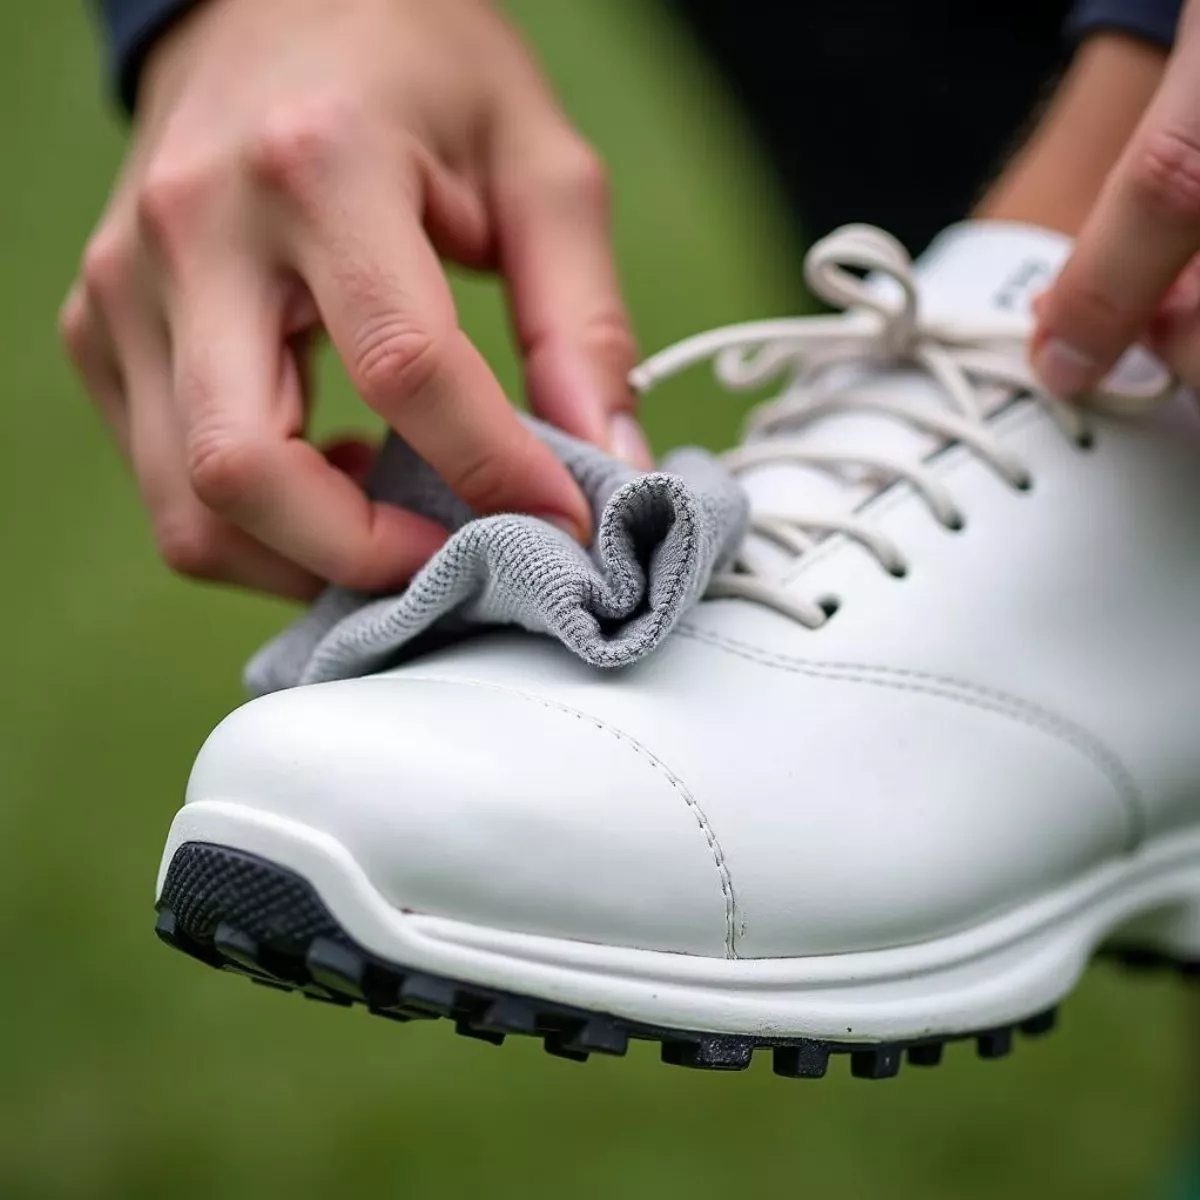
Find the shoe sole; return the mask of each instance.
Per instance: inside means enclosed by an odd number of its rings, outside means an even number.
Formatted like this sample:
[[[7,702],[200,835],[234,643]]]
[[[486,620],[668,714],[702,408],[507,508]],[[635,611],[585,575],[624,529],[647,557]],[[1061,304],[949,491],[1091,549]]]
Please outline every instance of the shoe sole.
[[[776,1074],[793,1077],[821,1077],[833,1055],[848,1055],[853,1076],[891,1078],[905,1061],[914,1066],[935,1066],[950,1042],[971,1041],[982,1058],[999,1058],[1010,1052],[1017,1035],[1040,1036],[1054,1027],[1057,1003],[1073,986],[1100,942],[1075,947],[1065,961],[1046,971],[1047,948],[1062,951],[1063,937],[1017,945],[1039,968],[1031,973],[1020,964],[1021,986],[1000,996],[980,994],[978,980],[1011,972],[1011,954],[977,965],[968,983],[971,1003],[948,1019],[931,1016],[917,1032],[886,1036],[895,1014],[871,1030],[870,1010],[848,1002],[838,1021],[852,1013],[847,1039],[828,1035],[825,1020],[791,1024],[756,1018],[750,1028],[705,1028],[706,1021],[676,1024],[669,1009],[671,982],[639,980],[644,997],[638,1004],[614,1005],[594,973],[582,979],[583,1002],[571,1002],[544,962],[499,960],[491,941],[504,934],[389,910],[394,921],[423,922],[424,947],[418,938],[405,952],[383,951],[381,938],[362,914],[353,914],[349,888],[336,898],[328,870],[281,839],[274,849],[265,844],[278,820],[237,806],[213,802],[188,806],[176,821],[160,873],[157,934],[169,945],[211,966],[244,974],[256,982],[343,1006],[358,1004],[396,1021],[447,1016],[460,1034],[498,1044],[510,1035],[538,1036],[555,1056],[581,1061],[593,1054],[624,1055],[631,1039],[661,1043],[663,1061],[692,1068],[739,1070],[748,1067],[756,1050],[771,1049]],[[1126,906],[1104,932],[1111,952],[1133,967],[1177,969],[1186,976],[1200,977],[1200,954],[1189,949],[1200,907],[1160,886],[1135,913]],[[1200,901],[1200,837],[1158,853],[1157,874],[1181,876],[1185,896]],[[522,938],[544,952],[584,954],[607,949],[541,938]],[[894,954],[886,951],[867,955],[837,955],[782,963],[824,966]],[[715,969],[779,967],[773,960],[700,960]],[[624,956],[691,965],[690,957],[626,950]],[[435,960],[440,956],[472,970],[442,971]],[[1184,849],[1196,853],[1182,877],[1178,869]],[[308,850],[317,850],[324,837],[307,832]],[[535,987],[511,986],[523,972]],[[642,1019],[647,1006],[663,1018]],[[721,1023],[749,1023],[742,1014]],[[920,971],[907,971],[922,986]],[[348,873],[345,860],[332,868]]]

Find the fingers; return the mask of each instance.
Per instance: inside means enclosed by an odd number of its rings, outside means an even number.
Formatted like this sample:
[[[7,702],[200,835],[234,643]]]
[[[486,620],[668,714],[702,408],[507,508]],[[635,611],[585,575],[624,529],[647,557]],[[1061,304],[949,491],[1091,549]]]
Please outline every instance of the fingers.
[[[199,500],[189,485],[182,431],[172,398],[173,381],[165,330],[131,297],[111,308],[111,323],[127,381],[129,425],[129,451],[143,500],[151,515],[155,539],[163,559],[173,570],[193,578],[227,582],[296,599],[310,599],[322,584],[313,574],[274,553],[217,516]]]
[[[1182,382],[1194,389],[1200,389],[1200,257],[1196,257],[1175,282],[1151,328],[1150,347],[1171,369]]]
[[[1153,103],[1101,193],[1065,269],[1045,298],[1033,347],[1033,361],[1049,391],[1066,398],[1092,387],[1148,328],[1165,295],[1200,246],[1200,31],[1192,20],[1190,36],[1182,39]]]
[[[146,264],[132,243],[107,226],[96,235],[85,257],[83,281],[70,292],[60,317],[64,338],[89,390],[111,422],[123,452],[131,462],[162,558],[176,571],[197,578],[219,580],[297,598],[311,597],[321,584],[315,576],[275,554],[220,519],[198,500],[188,483],[182,428],[173,403],[173,383],[167,332],[156,303]]]
[[[124,455],[128,457],[129,430],[123,384],[111,342],[100,311],[81,282],[77,282],[72,288],[60,311],[59,322],[60,335],[71,361],[80,375],[88,392],[111,427],[115,438]]]
[[[571,476],[545,445],[523,425],[481,356],[459,329],[443,272],[415,214],[406,213],[391,195],[347,177],[347,193],[314,206],[307,215],[307,228],[294,250],[300,268],[315,297],[325,325],[359,393],[476,512],[524,511],[555,520],[584,542],[590,535],[590,510]]]
[[[397,586],[408,580],[445,539],[445,531],[429,521],[387,505],[371,502],[350,476],[304,439],[303,389],[294,357],[283,350],[281,299],[269,275],[245,256],[218,262],[181,279],[172,320],[174,395],[183,426],[187,479],[201,503],[282,557],[317,577],[357,589],[373,591]]]
[[[355,482],[361,488],[366,488],[376,457],[376,448],[361,439],[352,437],[332,439],[323,445],[322,452],[328,462]]]
[[[495,203],[499,260],[508,286],[515,327],[524,356],[528,394],[533,408],[553,424],[609,450],[641,469],[650,469],[654,462],[634,414],[634,398],[626,379],[636,363],[636,347],[620,292],[611,239],[608,188],[604,168],[592,150],[571,131],[547,126],[545,117],[537,124],[517,122],[499,136],[495,150]]]

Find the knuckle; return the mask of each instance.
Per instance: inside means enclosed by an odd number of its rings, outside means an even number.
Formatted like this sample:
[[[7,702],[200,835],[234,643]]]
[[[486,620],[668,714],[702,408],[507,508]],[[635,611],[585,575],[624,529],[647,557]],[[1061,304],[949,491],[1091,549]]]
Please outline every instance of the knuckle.
[[[607,211],[610,191],[608,172],[603,160],[590,144],[573,136],[558,151],[549,167],[546,186],[565,203]]]
[[[583,333],[583,344],[593,355],[623,371],[630,369],[637,360],[637,346],[628,319],[624,313],[616,310],[597,314],[586,323]]]
[[[196,220],[210,201],[219,172],[212,164],[163,162],[152,166],[141,183],[136,200],[139,226],[152,238],[162,244],[171,244],[178,234],[194,227]]]
[[[220,575],[223,560],[220,535],[213,522],[202,513],[166,514],[155,521],[154,531],[155,541],[161,559],[175,573],[194,579],[213,579]]]
[[[188,445],[188,477],[195,495],[209,508],[221,514],[242,508],[254,494],[262,475],[264,456],[260,448],[251,442],[240,439],[227,432],[194,434]]]
[[[377,411],[385,409],[398,400],[419,394],[434,380],[445,357],[446,333],[408,321],[391,319],[373,324],[361,333],[353,358],[353,375],[355,383],[367,404]]]
[[[1120,328],[1128,322],[1128,315],[1120,297],[1107,289],[1105,283],[1093,272],[1078,272],[1064,276],[1054,295],[1053,302],[1048,305],[1042,317],[1048,328],[1055,330],[1066,324],[1097,330],[1111,330]]]
[[[500,511],[508,507],[514,478],[514,472],[505,458],[498,451],[487,451],[464,463],[446,480],[455,493],[467,500],[477,511],[485,513]]]
[[[197,430],[191,437],[198,446],[203,441],[217,435],[207,429],[199,420],[212,421],[210,414],[214,405],[220,398],[207,361],[202,350],[192,347],[183,352],[177,353],[174,365],[173,389],[176,404],[182,412],[205,415],[197,421]]]
[[[264,117],[251,141],[248,153],[250,167],[255,177],[271,188],[294,194],[303,193],[313,178],[325,173],[341,146],[351,137],[356,124],[353,115],[344,102],[313,97],[300,102],[292,101],[273,110]]]
[[[58,314],[57,327],[60,340],[72,359],[77,365],[81,357],[88,333],[86,308],[78,289],[73,289],[61,306]]]
[[[84,251],[82,266],[82,276],[86,287],[98,297],[107,298],[123,287],[130,274],[134,256],[133,241],[115,226],[104,226],[93,235]]]
[[[1200,136],[1166,128],[1146,140],[1135,159],[1132,178],[1134,189],[1141,199],[1157,211],[1177,219],[1200,223]]]

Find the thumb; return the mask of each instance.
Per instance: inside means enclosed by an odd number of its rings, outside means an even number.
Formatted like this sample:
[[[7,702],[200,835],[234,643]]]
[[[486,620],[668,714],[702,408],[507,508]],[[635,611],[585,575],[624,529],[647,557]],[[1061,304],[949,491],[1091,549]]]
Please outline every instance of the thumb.
[[[1196,257],[1174,284],[1152,326],[1148,342],[1149,348],[1165,362],[1180,381],[1192,389],[1200,389],[1200,257]]]
[[[1172,60],[1156,97],[1107,182],[1068,262],[1040,306],[1032,353],[1032,363],[1050,392],[1066,399],[1094,386],[1133,342],[1144,335],[1170,288],[1200,246],[1200,31],[1195,20]]]

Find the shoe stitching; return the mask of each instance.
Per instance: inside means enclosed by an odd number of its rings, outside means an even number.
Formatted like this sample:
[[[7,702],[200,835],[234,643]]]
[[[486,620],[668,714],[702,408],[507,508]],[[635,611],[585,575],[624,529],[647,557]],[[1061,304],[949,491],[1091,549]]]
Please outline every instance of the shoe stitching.
[[[564,704],[500,684],[452,677],[421,674],[418,678],[424,681],[496,691],[515,696],[548,709],[568,715],[610,735],[636,752],[667,780],[692,813],[708,845],[717,871],[725,909],[725,952],[728,959],[738,958],[736,947],[737,913],[735,894],[726,856],[704,811],[684,783],[648,749],[630,735],[591,716]]]
[[[866,664],[837,662],[823,663],[780,655],[682,623],[677,628],[676,633],[763,665],[799,674],[933,695],[947,700],[1009,717],[1066,743],[1082,753],[1109,779],[1127,812],[1129,827],[1127,850],[1132,851],[1144,841],[1146,834],[1145,800],[1133,776],[1120,758],[1092,733],[1056,713],[1024,699],[961,680],[913,670]]]

